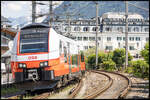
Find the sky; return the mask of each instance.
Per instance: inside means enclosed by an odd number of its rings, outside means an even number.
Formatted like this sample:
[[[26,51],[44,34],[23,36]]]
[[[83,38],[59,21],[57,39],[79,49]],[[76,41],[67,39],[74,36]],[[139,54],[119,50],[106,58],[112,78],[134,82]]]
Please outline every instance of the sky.
[[[31,17],[32,5],[31,7],[32,2],[30,1],[1,1],[1,15],[7,18],[10,17],[15,18],[23,16],[30,17]],[[43,6],[38,5],[37,6],[36,8],[38,13],[42,12],[40,11],[47,12],[48,12],[48,5],[41,5]],[[63,1],[53,1],[53,3],[58,4],[57,6],[61,4]],[[36,2],[41,2],[47,4],[49,4],[48,1],[38,1]],[[56,7],[55,5],[54,8]]]

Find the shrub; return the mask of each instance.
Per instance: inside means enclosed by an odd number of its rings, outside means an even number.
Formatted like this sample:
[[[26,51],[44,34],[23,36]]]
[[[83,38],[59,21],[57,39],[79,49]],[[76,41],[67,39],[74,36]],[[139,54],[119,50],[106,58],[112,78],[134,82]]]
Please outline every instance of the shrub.
[[[150,42],[146,43],[145,48],[140,52],[142,56],[143,58],[144,56],[144,60],[149,64],[149,43]]]
[[[92,68],[96,65],[95,64],[96,59],[95,56],[96,58],[95,54],[93,54],[88,57],[88,61],[87,62],[89,67]]]
[[[106,70],[111,71],[116,70],[116,69],[115,65],[116,66],[115,62],[111,61],[113,60],[107,60],[109,61],[104,61],[102,64],[103,69]]]
[[[141,60],[136,60],[138,61],[133,61],[129,62],[129,66],[131,66],[131,68],[129,67],[127,68],[127,72],[133,73],[135,76],[141,77],[145,78],[143,77],[149,77],[149,65],[145,62],[147,61]],[[129,69],[133,69],[131,70],[129,72]]]
[[[105,61],[107,61],[107,54],[103,53],[105,52],[100,52],[98,55],[98,63],[100,64],[104,62]]]
[[[91,65],[91,68],[94,68],[96,63],[96,55],[95,54],[91,54],[91,55],[87,57],[87,63],[89,66],[90,67]],[[100,64],[103,63],[103,62],[109,60],[107,59],[108,57],[106,56],[108,55],[103,52],[99,52],[98,57],[98,65],[102,65]]]
[[[126,67],[128,68],[124,71],[130,74],[134,73],[133,72],[133,67]]]
[[[112,60],[116,63],[117,67],[123,66],[123,65],[125,62],[125,49],[123,48],[119,49],[115,49],[113,52],[113,55]],[[133,57],[129,54],[131,53],[128,53],[128,61],[131,61]]]

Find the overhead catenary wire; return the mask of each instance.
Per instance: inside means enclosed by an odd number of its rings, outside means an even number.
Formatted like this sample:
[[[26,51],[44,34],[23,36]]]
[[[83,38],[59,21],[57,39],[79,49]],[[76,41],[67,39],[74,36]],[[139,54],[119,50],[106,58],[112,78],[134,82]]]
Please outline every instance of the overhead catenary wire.
[[[149,9],[144,8],[136,5],[128,2],[128,4],[136,7],[144,10],[149,12]]]

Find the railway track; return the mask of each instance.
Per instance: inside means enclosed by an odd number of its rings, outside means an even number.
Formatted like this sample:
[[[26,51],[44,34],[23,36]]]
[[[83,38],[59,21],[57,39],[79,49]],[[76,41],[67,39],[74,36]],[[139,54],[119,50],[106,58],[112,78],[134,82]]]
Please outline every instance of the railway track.
[[[131,86],[131,81],[128,79],[129,78],[121,74],[114,72],[110,72],[99,70],[90,70],[92,71],[88,71],[88,73],[95,73],[100,74],[106,77],[107,77],[107,82],[104,83],[107,83],[100,88],[95,89],[97,90],[89,91],[91,92],[87,95],[83,95],[83,96],[79,98],[86,99],[101,99],[101,97],[103,97],[107,99],[107,96],[111,95],[111,99],[115,99],[124,98],[128,92],[128,90],[129,90]],[[68,96],[69,99],[77,99],[75,98],[79,95],[78,94],[81,90],[84,84],[84,80],[82,78],[78,83],[75,88],[73,88]],[[52,92],[46,92],[36,96],[35,96],[30,99],[47,99],[50,95],[54,93],[58,93],[59,92],[54,92],[54,91]],[[15,99],[19,97],[20,98],[22,97],[20,96],[14,96],[16,97],[7,98],[10,99]],[[123,88],[117,88],[116,87],[116,85],[118,85],[122,85]],[[116,77],[121,80],[114,80],[116,79],[114,77]],[[111,90],[113,93],[114,94],[109,93]],[[121,82],[122,80],[123,84],[121,84]],[[116,91],[115,88],[118,89]],[[118,84],[117,83],[117,81],[118,81]],[[119,82],[120,81],[120,84]]]
[[[110,72],[102,70],[100,71],[108,74],[108,75],[112,77],[113,81],[113,83],[111,87],[105,92],[107,92],[110,94],[111,99],[116,99],[125,98],[128,92],[131,87],[131,83],[132,84],[129,78],[128,77],[123,75],[116,72]],[[105,93],[98,98],[100,98],[108,93],[105,94]]]
[[[109,91],[106,91],[113,87],[114,84],[116,80],[113,79],[111,75],[113,74],[116,75],[121,78],[125,78],[123,79],[126,80],[126,84],[125,88],[124,88],[120,91],[114,94],[112,98],[124,98],[126,95],[131,86],[131,81],[125,76],[121,74],[114,72],[110,72],[97,70],[93,70],[89,72],[91,72],[101,74],[105,76],[109,79],[109,81],[103,88],[99,88],[95,91],[93,91],[88,95],[83,96],[82,98],[85,99],[95,99],[93,98],[102,99],[100,98],[96,98],[103,94],[106,94],[104,93]],[[75,98],[75,97],[79,92],[79,91],[81,88],[83,84],[83,81],[79,81],[81,82],[77,85],[76,89],[73,89],[76,91],[73,91],[71,95],[70,94],[69,98]]]

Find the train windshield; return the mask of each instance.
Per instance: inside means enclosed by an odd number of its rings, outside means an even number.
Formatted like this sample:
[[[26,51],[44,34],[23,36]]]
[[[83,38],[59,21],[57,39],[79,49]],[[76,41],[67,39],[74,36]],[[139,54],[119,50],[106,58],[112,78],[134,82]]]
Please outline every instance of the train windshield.
[[[43,28],[45,29],[40,30],[42,29],[35,29],[37,30],[33,29],[27,30],[28,29],[21,31],[20,36],[20,53],[31,53],[44,52],[48,52],[48,31],[49,33],[48,29],[47,29]]]

